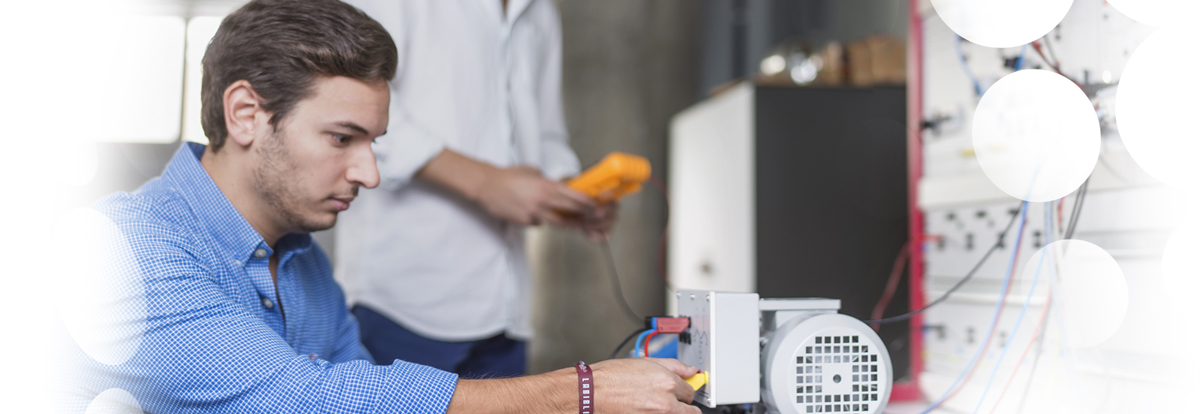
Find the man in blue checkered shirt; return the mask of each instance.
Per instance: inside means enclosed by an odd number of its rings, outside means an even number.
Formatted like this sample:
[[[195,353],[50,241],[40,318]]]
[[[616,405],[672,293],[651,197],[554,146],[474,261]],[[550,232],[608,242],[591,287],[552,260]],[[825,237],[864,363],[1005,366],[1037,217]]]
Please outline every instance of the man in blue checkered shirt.
[[[351,6],[332,0],[255,0],[224,19],[203,60],[202,123],[210,145],[184,144],[160,176],[135,192],[110,195],[93,208],[120,236],[106,252],[128,253],[129,264],[112,267],[125,276],[101,290],[114,296],[97,302],[114,304],[96,316],[64,312],[62,330],[68,349],[54,408],[67,413],[129,407],[157,413],[210,412],[549,413],[576,412],[578,405],[576,372],[569,368],[540,375],[508,379],[464,380],[451,373],[402,361],[373,361],[359,342],[358,324],[346,308],[342,292],[333,280],[328,258],[308,233],[334,226],[338,213],[348,208],[360,187],[374,188],[380,181],[371,144],[387,127],[389,92],[386,82],[395,74],[398,59],[393,41],[379,24]],[[600,413],[697,413],[692,390],[681,378],[697,371],[674,360],[628,359],[594,363],[595,406]],[[118,322],[96,340],[78,322],[108,315]]]

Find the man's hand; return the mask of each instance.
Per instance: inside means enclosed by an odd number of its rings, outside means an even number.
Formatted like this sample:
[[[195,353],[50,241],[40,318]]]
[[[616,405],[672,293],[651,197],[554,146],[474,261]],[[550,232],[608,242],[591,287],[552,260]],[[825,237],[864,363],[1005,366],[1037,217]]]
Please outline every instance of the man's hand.
[[[596,241],[601,241],[608,238],[617,219],[618,205],[615,201],[598,205],[582,216],[579,226],[590,238]]]
[[[698,370],[671,359],[634,358],[603,361],[592,365],[594,385],[594,406],[596,414],[700,414],[699,407],[688,405],[693,401],[694,391],[682,378],[694,375]],[[507,379],[481,380],[460,380],[447,409],[448,414],[473,413],[516,413],[529,414],[578,412],[579,405],[577,376],[574,367],[539,375]]]
[[[698,408],[690,405],[694,397],[694,390],[682,379],[696,374],[698,370],[673,359],[632,358],[603,361],[591,366],[596,387],[595,404],[597,413],[701,413]]]
[[[590,217],[597,208],[596,204],[586,195],[572,189],[563,184],[546,179],[534,168],[521,166],[498,169],[494,174],[489,174],[481,185],[476,200],[493,216],[523,225],[537,225],[544,222],[564,226],[574,226],[578,224],[571,217]]]
[[[564,184],[551,181],[543,177],[536,169],[529,167],[498,168],[490,164],[476,160],[446,149],[433,158],[417,173],[417,177],[455,192],[479,204],[493,216],[522,225],[536,225],[544,222],[571,227],[582,227],[581,217],[587,217],[597,206],[589,197],[568,187]]]

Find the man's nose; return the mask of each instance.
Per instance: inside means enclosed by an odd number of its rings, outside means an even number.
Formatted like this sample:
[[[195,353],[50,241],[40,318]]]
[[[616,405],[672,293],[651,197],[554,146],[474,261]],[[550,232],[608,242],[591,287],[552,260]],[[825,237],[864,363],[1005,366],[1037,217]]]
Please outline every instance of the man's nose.
[[[350,166],[347,172],[347,179],[356,185],[370,189],[379,185],[380,181],[380,176],[373,151],[371,145],[363,145],[355,153],[351,160]]]

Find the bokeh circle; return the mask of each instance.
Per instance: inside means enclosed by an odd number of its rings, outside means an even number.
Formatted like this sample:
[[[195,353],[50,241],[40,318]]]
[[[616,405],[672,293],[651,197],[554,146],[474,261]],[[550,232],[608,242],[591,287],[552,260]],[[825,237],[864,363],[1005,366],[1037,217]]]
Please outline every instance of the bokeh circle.
[[[976,157],[987,177],[999,188],[1013,197],[1032,202],[1043,202],[1061,198],[1078,188],[1090,175],[1098,159],[1101,144],[1100,127],[1094,108],[1088,98],[1073,82],[1055,73],[1042,70],[1022,70],[1001,78],[982,97],[974,115],[972,137]]]
[[[68,212],[58,223],[56,237],[62,242],[54,248],[70,253],[72,258],[55,264],[55,279],[61,283],[62,295],[58,308],[60,317],[74,342],[92,359],[107,365],[120,365],[135,355],[143,340],[146,328],[146,303],[144,281],[125,234],[106,216],[90,208],[80,208]]]
[[[933,6],[941,19],[957,34],[970,42],[988,47],[999,48],[1015,47],[1029,43],[1043,36],[1060,23],[1072,6],[1073,0],[932,0]]]
[[[84,414],[141,414],[144,412],[136,398],[128,392],[119,388],[111,388],[102,392],[93,399],[86,409]]]
[[[1193,121],[1200,112],[1200,84],[1179,81],[1193,75],[1200,66],[1200,55],[1188,52],[1200,39],[1200,31],[1167,29],[1156,32],[1143,41],[1130,58],[1124,70],[1118,89],[1116,100],[1116,119],[1121,138],[1130,155],[1148,174],[1165,183],[1183,189],[1194,190],[1200,188],[1200,162],[1196,161],[1200,154],[1200,130]]]
[[[1054,293],[1054,300],[1061,304],[1055,308],[1063,313],[1061,319],[1065,345],[1075,348],[1087,348],[1101,344],[1114,335],[1124,322],[1129,306],[1129,292],[1124,273],[1113,257],[1103,249],[1089,242],[1071,239],[1058,241],[1042,247],[1033,257],[1025,272],[1025,278],[1033,277],[1031,273],[1041,267],[1042,277],[1057,277],[1057,289]]]

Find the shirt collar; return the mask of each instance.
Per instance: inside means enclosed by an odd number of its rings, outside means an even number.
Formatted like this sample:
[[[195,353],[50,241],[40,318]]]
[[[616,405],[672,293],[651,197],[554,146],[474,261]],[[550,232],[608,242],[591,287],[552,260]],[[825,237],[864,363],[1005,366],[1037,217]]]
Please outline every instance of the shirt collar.
[[[177,152],[164,171],[163,177],[175,185],[199,220],[201,226],[211,234],[220,246],[242,263],[246,263],[255,250],[259,248],[270,250],[259,233],[251,226],[217,186],[200,163],[206,147],[202,144],[186,142]]]
[[[505,21],[511,26],[514,21],[521,15],[533,0],[509,0],[507,7]]]
[[[495,16],[501,19],[498,23],[506,32],[511,29],[514,21],[518,19],[534,0],[509,0],[506,10],[499,0],[480,0],[489,11]]]

